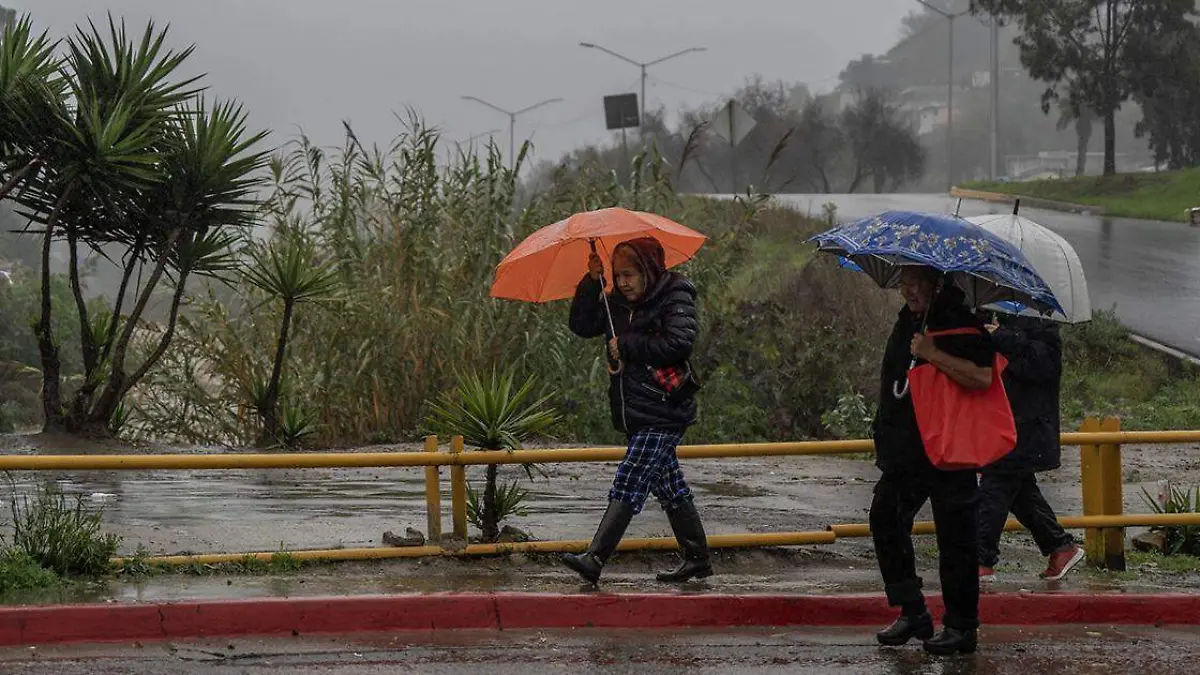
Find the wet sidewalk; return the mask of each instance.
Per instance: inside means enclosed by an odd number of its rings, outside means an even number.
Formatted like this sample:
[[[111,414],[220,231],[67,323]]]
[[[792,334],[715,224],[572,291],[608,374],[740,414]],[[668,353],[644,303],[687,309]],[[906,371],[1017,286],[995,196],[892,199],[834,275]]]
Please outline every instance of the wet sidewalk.
[[[0,670],[41,675],[126,674],[167,675],[271,673],[358,675],[393,673],[520,675],[539,674],[655,675],[680,672],[746,674],[856,673],[866,675],[961,675],[990,673],[1123,675],[1130,672],[1195,673],[1194,650],[1200,631],[1191,629],[1115,628],[1106,626],[1017,628],[984,626],[978,654],[950,658],[928,657],[916,644],[903,648],[881,648],[874,644],[869,629],[743,629],[655,632],[612,630],[534,631],[497,633],[467,631],[417,636],[391,634],[328,638],[308,637],[260,640],[230,639],[129,645],[78,645],[0,650]]]
[[[18,494],[50,481],[104,509],[105,530],[123,536],[122,553],[130,554],[141,545],[152,554],[265,551],[380,546],[383,531],[403,532],[407,526],[425,530],[424,488],[420,470],[400,469],[114,472],[25,472],[12,475]],[[7,603],[142,601],[457,591],[578,592],[580,582],[551,555],[515,554],[506,557],[462,559],[447,557],[311,566],[267,575],[231,575],[201,566],[162,576],[119,577],[94,584],[78,584],[60,592],[9,597]],[[710,534],[822,530],[831,523],[864,522],[877,471],[868,457],[811,456],[687,461],[685,467]],[[880,592],[878,574],[870,539],[839,538],[835,544],[771,550],[716,551],[717,576],[689,590],[728,594],[814,594]],[[523,513],[507,521],[541,540],[590,538],[604,508],[612,464],[544,464],[548,477],[521,483],[531,492]],[[1200,574],[1145,568],[1136,573],[1116,574],[1079,570],[1059,584],[1047,584],[1036,577],[1046,564],[1028,534],[1005,534],[997,591],[1153,592],[1200,591]],[[1193,446],[1124,447],[1125,512],[1146,512],[1140,491],[1158,492],[1158,481],[1170,479],[1181,485],[1200,484],[1200,448]],[[654,572],[674,565],[673,553],[619,553],[606,571],[602,589],[612,592],[655,592],[664,588],[653,579]],[[1045,494],[1061,515],[1081,513],[1078,451],[1066,449],[1063,469],[1039,477]],[[658,506],[650,503],[631,525],[629,536],[670,536],[670,526]],[[915,537],[919,568],[929,589],[936,590],[937,552],[933,536]],[[30,437],[0,437],[11,452],[78,452],[78,448],[33,447]],[[449,480],[443,476],[443,528],[449,530]],[[404,452],[420,448],[413,445],[376,447],[363,450]],[[519,467],[501,467],[502,481],[524,475]],[[471,467],[468,478],[477,480],[483,467]],[[918,518],[930,518],[928,506]]]
[[[657,583],[654,573],[671,567],[677,559],[670,553],[624,553],[611,561],[598,588],[587,585],[550,555],[530,556],[518,554],[492,558],[435,558],[308,565],[292,571],[260,574],[239,574],[213,568],[193,568],[152,576],[119,576],[98,582],[80,583],[59,590],[9,594],[2,604],[141,603],[262,598],[290,598],[456,592],[594,593],[675,593],[737,595],[832,595],[881,593],[879,574],[868,541],[834,547],[729,551],[717,551],[713,560],[718,574],[706,580],[679,585]],[[983,593],[1200,593],[1200,575],[1149,570],[1138,573],[1112,573],[1079,567],[1061,582],[1046,582],[1036,577],[1045,561],[1034,554],[1000,568],[998,582],[984,585]],[[929,593],[938,593],[936,549],[927,548],[918,554],[918,569]]]

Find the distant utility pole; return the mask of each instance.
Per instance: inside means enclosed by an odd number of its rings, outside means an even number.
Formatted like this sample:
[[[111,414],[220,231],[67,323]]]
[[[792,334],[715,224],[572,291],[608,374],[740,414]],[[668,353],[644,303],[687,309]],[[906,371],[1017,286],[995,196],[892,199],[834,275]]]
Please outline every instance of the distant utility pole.
[[[953,186],[954,161],[953,154],[953,115],[954,63],[955,19],[970,13],[970,9],[954,13],[948,12],[931,4],[926,0],[915,0],[931,11],[947,19],[949,42],[948,55],[947,110],[946,153],[947,192],[951,190]]]
[[[547,99],[538,103],[516,111],[510,111],[495,105],[477,97],[471,96],[462,96],[462,100],[467,100],[474,101],[508,116],[510,121],[509,129],[510,141],[509,166],[510,170],[515,169],[515,128],[516,118],[523,114],[544,106],[554,103],[564,101],[560,98],[555,98]]]
[[[580,47],[599,50],[640,68],[641,79],[639,134],[644,140],[645,134],[646,92],[647,68],[689,53],[707,51],[707,47],[693,47],[676,52],[649,62],[639,62],[617,53],[604,47],[592,43],[580,42]]]
[[[990,178],[994,181],[1000,177],[999,134],[999,105],[1000,83],[999,34],[999,19],[993,14],[990,21],[991,39],[991,109],[990,152],[991,165]]]

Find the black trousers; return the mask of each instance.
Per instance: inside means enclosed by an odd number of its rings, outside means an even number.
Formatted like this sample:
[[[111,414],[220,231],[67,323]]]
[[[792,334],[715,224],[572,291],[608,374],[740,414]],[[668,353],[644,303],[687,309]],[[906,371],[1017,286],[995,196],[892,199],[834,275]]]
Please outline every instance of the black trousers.
[[[978,577],[977,508],[978,488],[975,471],[942,471],[927,465],[903,474],[885,472],[875,487],[870,513],[870,524],[877,557],[890,606],[902,607],[905,614],[916,614],[925,610],[921,579],[917,575],[911,531],[915,517],[927,500],[931,501],[936,528],[939,553],[939,573],[946,611],[942,624],[961,631],[978,627],[979,582]]]
[[[1074,545],[1074,538],[1059,525],[1056,515],[1040,491],[1033,472],[1000,473],[994,472],[984,472],[980,480],[980,501],[978,510],[979,554],[980,565],[994,567],[999,561],[999,543],[1004,525],[1010,511],[1031,534],[1044,557]]]

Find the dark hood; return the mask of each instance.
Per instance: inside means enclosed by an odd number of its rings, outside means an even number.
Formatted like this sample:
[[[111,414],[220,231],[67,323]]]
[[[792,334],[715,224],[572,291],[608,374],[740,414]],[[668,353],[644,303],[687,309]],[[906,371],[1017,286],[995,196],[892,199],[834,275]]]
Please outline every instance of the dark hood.
[[[657,239],[650,237],[644,237],[624,242],[617,246],[614,253],[624,248],[631,251],[634,256],[635,263],[646,280],[646,296],[650,297],[659,289],[660,283],[664,281],[666,276],[665,253],[663,246]]]

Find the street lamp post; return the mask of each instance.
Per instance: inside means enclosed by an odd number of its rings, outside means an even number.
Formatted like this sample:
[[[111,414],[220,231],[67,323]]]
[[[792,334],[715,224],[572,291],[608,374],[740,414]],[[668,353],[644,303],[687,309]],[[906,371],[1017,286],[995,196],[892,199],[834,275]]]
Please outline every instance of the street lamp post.
[[[964,15],[970,13],[970,9],[955,13],[948,12],[931,4],[926,0],[915,0],[931,11],[942,16],[947,20],[949,35],[947,98],[946,164],[948,192],[953,186],[953,169],[954,165],[953,152],[953,92],[954,84],[953,77],[954,71],[953,64],[954,54],[955,20]]]
[[[461,96],[463,100],[474,101],[508,116],[510,123],[509,127],[510,137],[510,154],[509,158],[510,170],[515,169],[515,123],[518,116],[549,104],[564,101],[560,98],[555,98],[547,99],[533,105],[514,111],[510,111],[493,104],[475,96]]]
[[[648,62],[640,62],[624,56],[597,44],[581,42],[580,47],[599,50],[639,68],[641,85],[640,102],[639,135],[644,139],[645,131],[646,93],[647,68],[689,53],[707,51],[707,47],[691,47]]]

